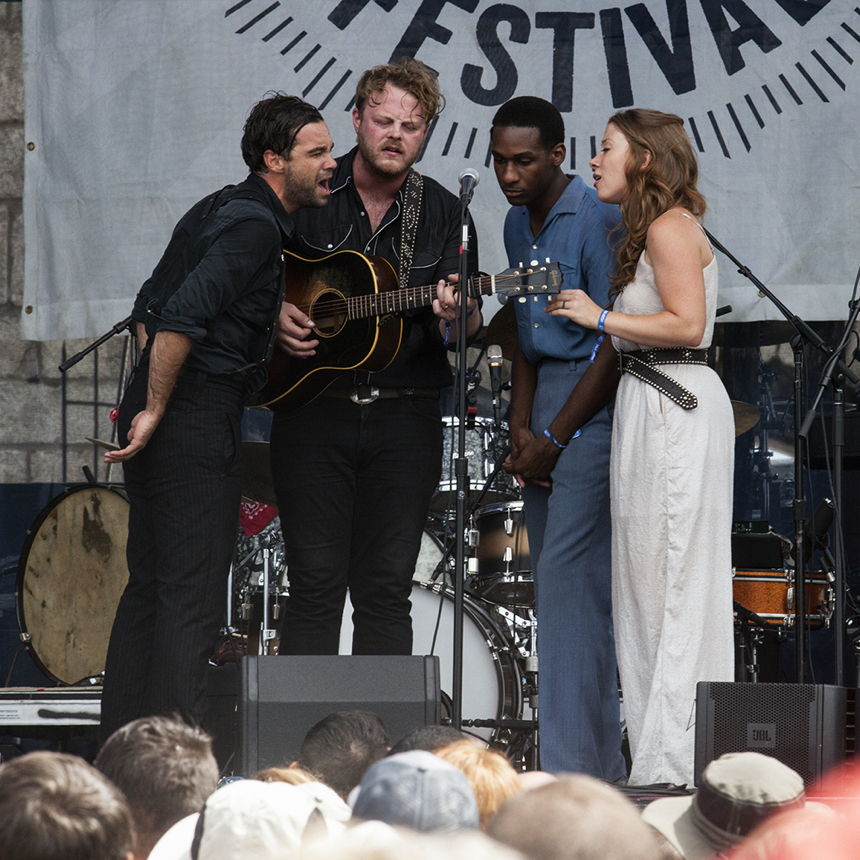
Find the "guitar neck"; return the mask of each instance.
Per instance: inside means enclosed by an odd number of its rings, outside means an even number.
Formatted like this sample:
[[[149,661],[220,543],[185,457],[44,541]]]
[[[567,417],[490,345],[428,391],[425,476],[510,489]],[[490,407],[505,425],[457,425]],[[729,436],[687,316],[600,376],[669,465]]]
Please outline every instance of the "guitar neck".
[[[387,292],[367,294],[349,297],[347,302],[349,317],[355,319],[376,316],[382,316],[430,306],[437,297],[437,288],[434,284],[413,288],[394,289]],[[491,295],[497,292],[497,280],[500,276],[482,276],[470,279],[469,295],[473,297],[480,295]]]

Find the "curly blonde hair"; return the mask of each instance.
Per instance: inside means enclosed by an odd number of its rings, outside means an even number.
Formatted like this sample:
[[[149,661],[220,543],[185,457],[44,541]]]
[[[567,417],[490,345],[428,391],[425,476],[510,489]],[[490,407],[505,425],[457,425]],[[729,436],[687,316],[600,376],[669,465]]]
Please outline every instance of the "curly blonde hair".
[[[618,250],[618,266],[613,277],[610,298],[614,299],[634,277],[638,261],[645,248],[648,228],[655,219],[671,208],[680,205],[701,219],[707,209],[705,199],[697,189],[698,173],[697,160],[680,116],[649,109],[629,109],[615,114],[609,120],[626,138],[630,147],[630,156],[626,169],[628,192],[620,205],[625,233]],[[652,158],[646,167],[640,167],[647,151]]]
[[[419,60],[403,56],[397,63],[376,66],[363,73],[356,87],[355,104],[360,113],[366,103],[374,101],[374,96],[382,92],[386,85],[397,87],[412,95],[416,98],[428,125],[441,113],[445,106],[445,99],[438,87],[438,73]]]

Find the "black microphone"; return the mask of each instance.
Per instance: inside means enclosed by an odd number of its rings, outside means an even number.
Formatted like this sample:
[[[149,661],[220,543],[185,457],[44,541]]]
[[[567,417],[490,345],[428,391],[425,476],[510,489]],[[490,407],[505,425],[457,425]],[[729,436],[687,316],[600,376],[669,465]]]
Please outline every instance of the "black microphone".
[[[475,188],[479,182],[479,174],[475,169],[470,167],[462,170],[459,175],[460,189],[460,200],[469,203],[471,201]]]
[[[501,379],[502,361],[503,356],[501,346],[494,344],[490,344],[487,350],[487,360],[489,365],[492,399],[494,418],[494,423],[497,430],[501,428],[501,391],[502,383]]]

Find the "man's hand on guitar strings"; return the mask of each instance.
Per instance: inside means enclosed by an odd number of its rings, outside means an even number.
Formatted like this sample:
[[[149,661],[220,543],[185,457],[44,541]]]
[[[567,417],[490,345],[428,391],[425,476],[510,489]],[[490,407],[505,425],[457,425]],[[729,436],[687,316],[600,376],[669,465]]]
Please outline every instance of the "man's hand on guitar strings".
[[[319,343],[319,339],[307,340],[313,329],[314,322],[295,305],[283,301],[278,323],[277,342],[290,356],[297,358],[305,358],[315,355],[315,348]]]

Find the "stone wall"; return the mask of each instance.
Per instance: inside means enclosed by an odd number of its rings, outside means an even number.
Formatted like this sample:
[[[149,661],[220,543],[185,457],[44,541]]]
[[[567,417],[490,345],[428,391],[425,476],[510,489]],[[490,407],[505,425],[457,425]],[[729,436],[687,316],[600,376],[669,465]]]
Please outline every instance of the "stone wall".
[[[83,481],[82,465],[88,464],[99,480],[122,480],[120,471],[107,472],[95,447],[86,441],[86,436],[111,439],[110,409],[116,398],[126,337],[115,337],[99,348],[97,358],[90,354],[65,375],[66,397],[72,403],[63,411],[63,375],[57,369],[65,354],[70,357],[87,345],[89,341],[47,342],[22,341],[20,334],[24,273],[23,191],[24,187],[24,95],[22,65],[22,3],[0,1],[0,483]],[[92,406],[96,390],[104,406]]]

